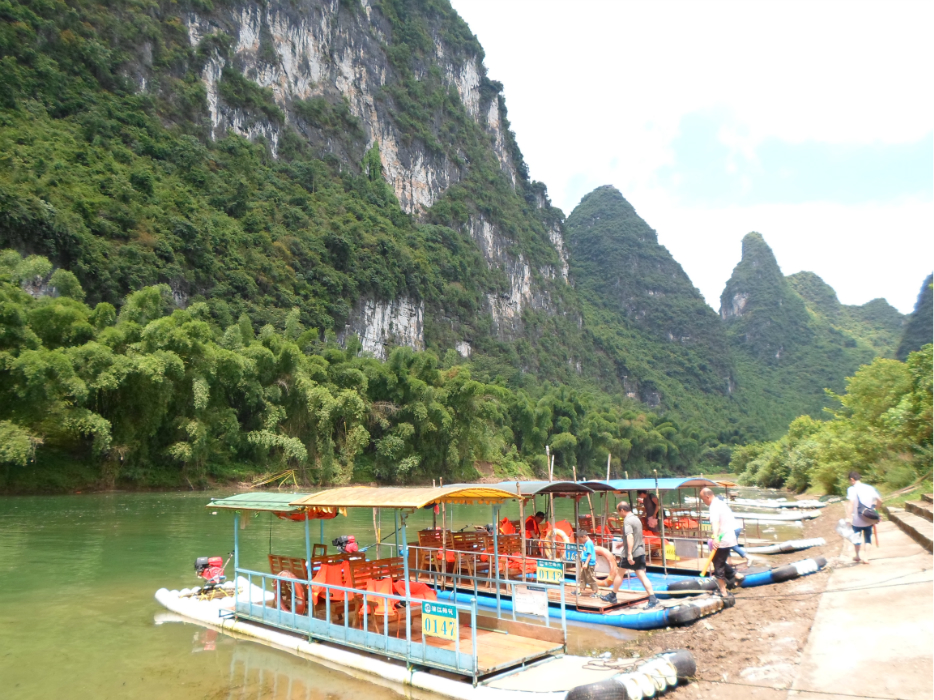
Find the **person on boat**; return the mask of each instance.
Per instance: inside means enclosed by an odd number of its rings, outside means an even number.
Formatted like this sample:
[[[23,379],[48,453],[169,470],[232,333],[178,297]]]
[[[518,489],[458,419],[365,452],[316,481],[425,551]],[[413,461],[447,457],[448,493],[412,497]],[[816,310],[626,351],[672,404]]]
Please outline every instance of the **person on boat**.
[[[540,525],[545,519],[545,515],[543,512],[539,511],[527,518],[525,522],[526,539],[541,539],[541,534]]]
[[[658,520],[659,506],[657,497],[644,490],[640,490],[637,495],[637,498],[643,507],[645,520],[645,529],[654,532],[658,532]]]
[[[850,520],[855,533],[862,533],[864,543],[870,546],[873,526],[875,523],[861,516],[859,506],[860,504],[867,508],[875,509],[882,501],[879,493],[873,486],[862,483],[860,473],[854,470],[849,473],[848,477],[851,485],[847,492],[847,502],[845,506],[847,520]],[[854,543],[855,551],[854,562],[868,564],[868,561],[860,557],[860,544]]]
[[[735,588],[741,581],[735,569],[729,562],[730,551],[737,545],[736,532],[736,521],[727,503],[721,499],[716,497],[710,488],[703,488],[699,494],[702,501],[709,508],[709,518],[712,530],[710,544],[710,549],[715,552],[712,561],[715,579],[720,590],[721,597],[733,598],[728,589]]]
[[[582,545],[581,554],[581,587],[585,589],[593,589],[592,597],[597,597],[599,590],[599,586],[596,579],[595,574],[596,555],[595,546],[586,530],[581,529],[577,531],[577,544]]]
[[[658,603],[652,586],[646,575],[646,560],[642,524],[640,520],[632,511],[632,507],[628,502],[622,501],[617,506],[617,511],[620,518],[623,522],[623,549],[620,563],[620,567],[613,582],[611,592],[601,597],[604,601],[611,603],[617,603],[616,595],[622,584],[623,579],[621,568],[629,569],[633,571],[649,595],[649,600],[646,609],[655,608]]]

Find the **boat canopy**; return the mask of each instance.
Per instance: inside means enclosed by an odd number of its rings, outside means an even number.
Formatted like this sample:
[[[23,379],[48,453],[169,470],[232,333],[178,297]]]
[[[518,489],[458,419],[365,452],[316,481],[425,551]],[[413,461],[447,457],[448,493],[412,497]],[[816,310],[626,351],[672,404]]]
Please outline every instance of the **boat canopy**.
[[[300,509],[290,505],[290,502],[307,494],[272,492],[249,492],[218,499],[212,498],[207,507],[214,508],[243,511],[263,511],[289,513],[296,512]]]
[[[497,504],[517,498],[516,494],[489,485],[451,485],[440,487],[384,488],[362,487],[348,487],[332,489],[294,499],[290,505],[300,508],[340,508],[355,507],[409,509],[417,509],[439,503],[474,504]]]
[[[652,491],[656,489],[656,482],[654,478],[634,479],[598,480],[582,482],[594,491],[636,491],[641,490]],[[701,477],[689,477],[687,478],[658,478],[657,483],[657,488],[661,491],[675,490],[685,488],[701,488],[706,487],[715,488],[719,485],[711,480]]]
[[[550,494],[560,495],[593,493],[592,489],[579,482],[569,481],[517,481],[513,480],[492,484],[455,484],[451,486],[466,487],[478,487],[498,489],[510,494],[514,498],[520,493],[523,498],[530,498],[537,495]]]

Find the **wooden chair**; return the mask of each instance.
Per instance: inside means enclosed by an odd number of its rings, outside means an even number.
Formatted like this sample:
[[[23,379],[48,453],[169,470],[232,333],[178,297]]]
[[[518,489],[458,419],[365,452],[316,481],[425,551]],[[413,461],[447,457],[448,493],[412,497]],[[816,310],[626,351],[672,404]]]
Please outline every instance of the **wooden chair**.
[[[349,587],[349,570],[351,562],[344,560],[332,562],[321,562],[312,580],[309,610],[312,616],[321,619],[328,619],[328,609],[330,609],[330,618],[332,621],[344,618],[346,592],[339,590],[327,589],[322,586],[314,586],[315,583],[337,586]]]
[[[418,536],[419,547],[417,561],[417,569],[424,571],[429,571],[433,569],[437,571],[447,571],[447,566],[441,566],[442,530],[428,529],[419,531]],[[443,534],[444,549],[453,550],[453,543],[452,532],[445,530]],[[454,555],[449,551],[446,557],[447,563],[453,563],[455,559]]]
[[[306,560],[302,558],[288,557],[283,555],[269,554],[268,557],[271,571],[275,576],[286,570],[299,579],[314,578],[323,565],[335,565],[339,567],[344,562],[365,559],[365,554],[343,554],[312,556],[310,571],[306,566]],[[314,545],[313,552],[317,551],[326,550],[326,545]],[[342,580],[326,581],[324,582],[340,585],[345,585]],[[309,611],[314,615],[316,611],[315,605],[309,605]],[[307,600],[309,598],[307,586],[302,586]],[[343,607],[341,604],[339,611],[341,617],[343,614]],[[289,585],[302,585],[297,583]],[[342,596],[339,600],[343,600]]]
[[[348,586],[362,592],[355,595],[354,613],[355,617],[354,624],[362,626],[364,609],[362,591],[375,592],[394,593],[392,587],[394,582],[403,581],[406,576],[402,557],[393,557],[379,560],[350,562],[348,566],[349,578]],[[386,599],[376,596],[367,599],[367,609],[375,606],[380,615],[393,617],[397,622],[404,618],[404,610],[395,605],[386,605]],[[421,605],[412,607],[412,616],[421,615]],[[373,588],[374,582],[382,582],[379,589]]]
[[[492,545],[492,537],[484,532],[459,532],[452,535],[452,548],[455,553],[455,565],[458,571],[465,573],[470,576],[488,575],[490,568],[488,556],[485,561],[481,561],[481,554],[488,551]]]

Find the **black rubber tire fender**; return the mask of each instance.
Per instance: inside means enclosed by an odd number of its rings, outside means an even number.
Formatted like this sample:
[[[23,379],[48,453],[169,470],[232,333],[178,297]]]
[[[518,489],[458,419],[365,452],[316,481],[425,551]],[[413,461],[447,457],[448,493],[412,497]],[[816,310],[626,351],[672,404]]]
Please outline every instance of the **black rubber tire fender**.
[[[684,649],[677,649],[664,652],[657,655],[670,661],[677,671],[679,681],[681,681],[692,678],[696,675],[697,669],[696,661],[691,651]]]
[[[823,569],[827,564],[827,559],[821,556],[818,556],[813,559],[817,566],[819,570]]]
[[[668,609],[668,625],[673,626],[681,626],[689,624],[698,619],[701,615],[701,611],[695,606],[688,604],[684,604]]]
[[[629,695],[623,685],[612,679],[607,680],[580,686],[573,688],[567,693],[566,700],[629,700]]]
[[[679,581],[669,584],[666,592],[672,597],[686,596],[691,595],[697,595],[702,591],[712,592],[718,590],[718,586],[714,578],[702,578],[696,577]]]
[[[779,583],[797,578],[799,575],[798,569],[793,566],[790,565],[778,568],[772,570],[772,581],[775,583]]]

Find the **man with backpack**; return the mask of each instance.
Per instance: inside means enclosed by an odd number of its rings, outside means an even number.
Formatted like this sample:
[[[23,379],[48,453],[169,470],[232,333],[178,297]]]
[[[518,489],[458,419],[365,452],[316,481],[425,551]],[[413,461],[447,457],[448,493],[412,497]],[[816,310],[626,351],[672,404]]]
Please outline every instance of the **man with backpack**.
[[[881,496],[873,486],[862,483],[860,473],[852,470],[849,474],[850,487],[847,492],[846,515],[851,521],[853,529],[856,533],[862,533],[864,543],[870,545],[873,526],[880,521],[880,517],[875,509],[877,504],[881,504]],[[854,543],[855,551],[854,562],[868,564],[868,561],[860,557],[860,544]]]

